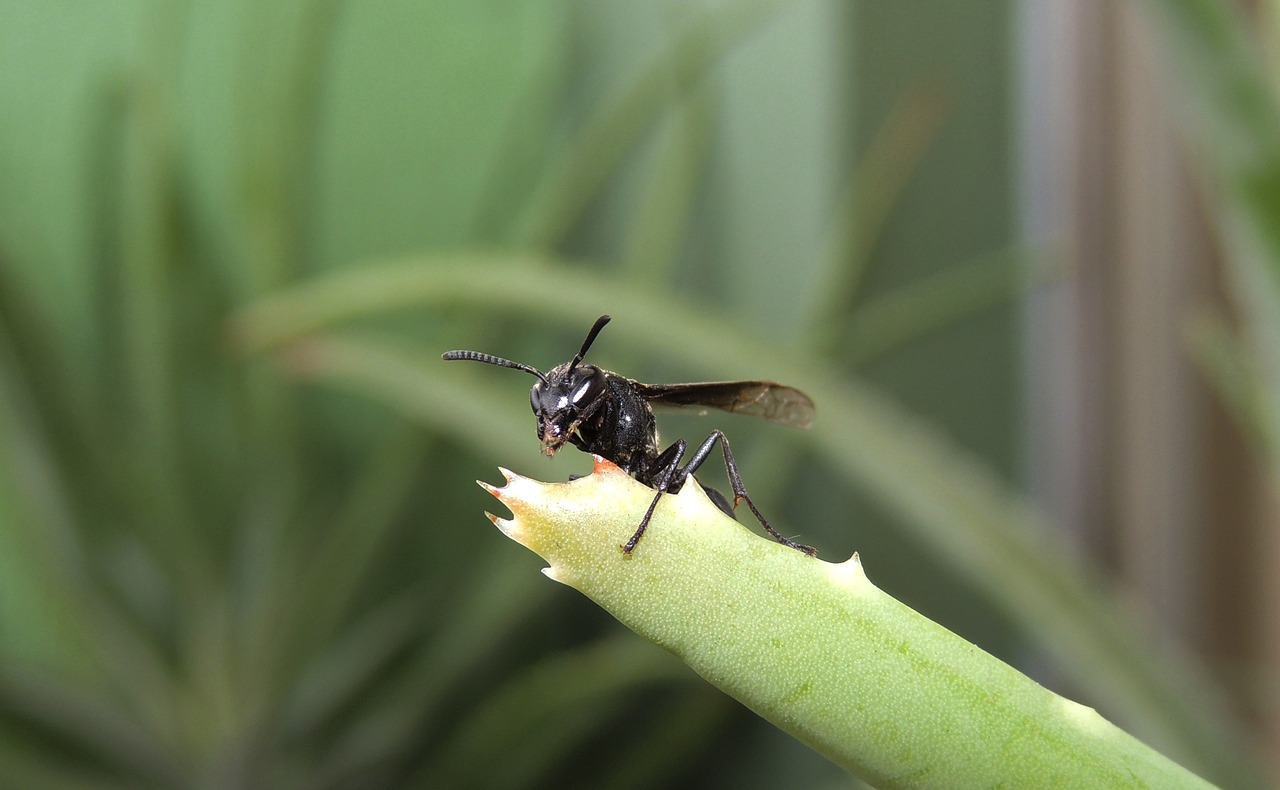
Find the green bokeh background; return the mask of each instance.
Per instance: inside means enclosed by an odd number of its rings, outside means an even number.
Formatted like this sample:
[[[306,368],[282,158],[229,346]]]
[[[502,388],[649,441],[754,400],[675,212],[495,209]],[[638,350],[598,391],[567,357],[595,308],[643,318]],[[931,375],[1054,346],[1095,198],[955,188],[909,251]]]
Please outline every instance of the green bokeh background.
[[[475,477],[496,480],[498,464],[544,479],[584,472],[586,457],[540,458],[520,374],[440,363],[445,348],[481,349],[547,368],[568,358],[597,314],[616,317],[592,350],[593,361],[645,381],[794,376],[840,403],[819,402],[818,440],[734,417],[662,419],[664,435],[699,440],[714,426],[728,431],[754,498],[780,527],[838,561],[859,550],[876,584],[1010,662],[1035,658],[1048,678],[1201,771],[1231,773],[1213,707],[1157,712],[1170,681],[1101,597],[1078,602],[1091,577],[1035,551],[1003,580],[933,538],[952,519],[1036,535],[1042,525],[1017,493],[1022,465],[1019,296],[1041,276],[1038,258],[1017,246],[1012,2],[932,3],[340,2],[333,0],[0,3],[0,742],[3,783],[27,787],[835,787],[851,780],[537,572],[538,561],[489,527]],[[1044,579],[1051,609],[1082,612],[1061,645],[1026,627],[1038,614],[1018,592],[1019,578]],[[959,541],[996,555],[961,524]]]

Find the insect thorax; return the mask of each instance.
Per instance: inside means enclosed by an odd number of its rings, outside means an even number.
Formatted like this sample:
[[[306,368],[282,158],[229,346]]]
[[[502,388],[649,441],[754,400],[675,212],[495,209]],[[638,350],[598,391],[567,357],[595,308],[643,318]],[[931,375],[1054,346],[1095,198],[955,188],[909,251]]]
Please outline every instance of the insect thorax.
[[[615,374],[608,374],[607,383],[610,391],[598,422],[594,426],[593,446],[584,449],[604,456],[632,474],[657,455],[657,440],[655,420],[651,407],[624,378]]]

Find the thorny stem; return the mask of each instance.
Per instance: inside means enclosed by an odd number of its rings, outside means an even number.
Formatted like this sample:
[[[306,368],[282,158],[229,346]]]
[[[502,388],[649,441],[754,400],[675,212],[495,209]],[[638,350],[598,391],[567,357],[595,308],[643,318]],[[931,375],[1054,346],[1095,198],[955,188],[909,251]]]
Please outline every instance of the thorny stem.
[[[502,470],[508,484],[499,488],[480,483],[512,511],[512,519],[489,516],[503,532],[549,561],[543,573],[586,594],[627,626],[681,658],[707,680],[830,759],[878,787],[948,788],[978,786],[1189,788],[1211,786],[1110,723],[1093,710],[1052,693],[1004,663],[893,599],[870,582],[857,555],[842,563],[830,563],[757,536],[719,511],[692,478],[679,493],[660,496],[643,540],[629,556],[618,548],[653,499],[653,491],[597,456],[593,475],[564,483],[542,483]]]

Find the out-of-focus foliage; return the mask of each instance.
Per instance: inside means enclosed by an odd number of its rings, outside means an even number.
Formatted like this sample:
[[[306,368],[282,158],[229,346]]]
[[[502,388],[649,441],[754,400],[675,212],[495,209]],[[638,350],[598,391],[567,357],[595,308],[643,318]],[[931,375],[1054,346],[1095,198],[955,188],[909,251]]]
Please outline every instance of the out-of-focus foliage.
[[[1254,26],[1228,4],[1203,0],[1148,0],[1183,88],[1179,110],[1188,114],[1191,129],[1198,133],[1200,162],[1219,198],[1211,203],[1223,235],[1230,284],[1242,326],[1238,334],[1228,330],[1223,318],[1206,315],[1194,336],[1201,360],[1232,410],[1260,442],[1280,471],[1280,84],[1274,55],[1280,51],[1280,29],[1273,23],[1280,18],[1273,2],[1258,9],[1272,24]]]
[[[490,532],[472,479],[499,465],[540,469],[519,374],[440,363],[445,347],[480,348],[546,366],[564,360],[596,314],[617,316],[592,353],[597,361],[645,379],[772,376],[809,390],[823,422],[809,436],[727,421],[748,482],[777,522],[849,524],[847,533],[801,536],[832,556],[860,549],[876,583],[945,614],[997,652],[1016,653],[1015,633],[1047,649],[1087,701],[1205,775],[1244,787],[1250,774],[1206,686],[1153,657],[1089,578],[1044,535],[1036,515],[1004,478],[1014,468],[1014,322],[1006,300],[1026,286],[1027,257],[1009,249],[1008,163],[999,152],[1007,5],[959,9],[910,2],[894,12],[837,3],[341,3],[333,1],[46,3],[0,5],[0,465],[0,777],[22,787],[666,786],[683,778],[742,787],[833,781],[832,768],[734,708],[679,665],[541,578],[532,559]],[[950,82],[895,69],[892,41],[913,40]],[[901,81],[869,78],[873,56]],[[906,189],[922,178],[939,204]],[[707,432],[709,423],[675,422],[678,431]]]

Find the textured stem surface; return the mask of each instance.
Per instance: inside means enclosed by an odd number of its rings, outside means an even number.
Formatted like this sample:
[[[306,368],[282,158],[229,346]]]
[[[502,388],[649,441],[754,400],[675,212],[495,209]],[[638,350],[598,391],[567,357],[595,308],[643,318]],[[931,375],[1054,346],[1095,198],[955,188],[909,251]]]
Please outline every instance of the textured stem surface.
[[[489,515],[502,531],[549,562],[543,573],[586,594],[631,629],[677,655],[710,682],[838,764],[879,787],[1205,787],[1209,785],[1108,722],[1090,708],[1059,697],[997,659],[893,599],[868,581],[857,555],[835,565],[759,537],[720,513],[692,479],[678,495],[663,496],[646,534],[629,557],[618,547],[630,536],[654,493],[599,457],[592,475],[566,483],[542,483],[504,471],[508,485],[498,489],[484,484],[514,515],[508,520]]]

